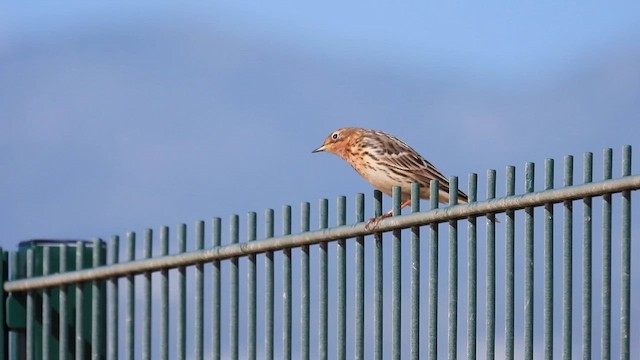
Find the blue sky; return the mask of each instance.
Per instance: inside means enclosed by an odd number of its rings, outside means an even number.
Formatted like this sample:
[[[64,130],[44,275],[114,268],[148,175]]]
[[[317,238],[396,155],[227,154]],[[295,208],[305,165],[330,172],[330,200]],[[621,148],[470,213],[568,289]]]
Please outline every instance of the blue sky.
[[[94,237],[140,227],[246,211],[370,190],[367,184],[334,157],[309,154],[332,129],[350,125],[378,128],[402,137],[448,174],[466,178],[467,173],[552,158],[635,143],[640,87],[638,5],[618,6],[557,4],[471,7],[463,5],[401,7],[354,4],[293,5],[283,2],[265,4],[241,3],[211,5],[95,4],[73,2],[39,7],[11,4],[0,7],[0,108],[2,120],[2,162],[10,175],[3,179],[5,246],[34,237]]]
[[[612,147],[617,158],[623,144],[637,145],[640,122],[640,4],[551,4],[388,4],[325,2],[321,4],[236,2],[180,5],[150,2],[94,4],[81,2],[0,4],[0,162],[4,175],[0,178],[1,246],[13,250],[19,241],[36,238],[88,239],[201,219],[257,211],[310,201],[314,207],[319,198],[335,199],[337,195],[370,194],[372,188],[335,157],[311,153],[332,130],[348,125],[381,129],[402,138],[438,166],[447,175],[459,175],[463,189],[469,172],[479,173],[482,190],[486,169],[497,168],[501,195],[505,165],[516,165],[521,175],[525,161],[537,162],[540,186],[544,158],[560,159],[568,153],[576,156],[576,180],[581,179],[581,153],[593,150],[598,170],[602,148]]]

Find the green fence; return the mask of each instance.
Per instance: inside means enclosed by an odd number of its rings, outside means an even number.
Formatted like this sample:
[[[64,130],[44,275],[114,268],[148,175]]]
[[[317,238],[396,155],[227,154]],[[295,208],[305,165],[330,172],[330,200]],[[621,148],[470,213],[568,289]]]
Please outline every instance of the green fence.
[[[199,220],[191,232],[181,223],[171,236],[169,227],[112,237],[108,242],[26,242],[15,252],[0,251],[0,324],[0,355],[10,359],[327,359],[556,358],[640,358],[640,297],[638,293],[640,262],[632,262],[631,233],[639,224],[632,222],[632,198],[640,187],[640,175],[631,175],[631,147],[622,148],[621,176],[613,178],[613,151],[603,151],[602,178],[594,181],[593,154],[584,154],[581,181],[574,181],[573,157],[564,157],[562,176],[556,176],[553,159],[544,163],[543,181],[536,180],[534,163],[526,163],[522,182],[516,182],[516,168],[506,167],[503,196],[498,196],[496,171],[487,171],[485,196],[480,201],[476,174],[468,176],[469,205],[455,205],[455,195],[450,205],[438,209],[437,201],[430,201],[428,209],[420,209],[421,201],[413,201],[410,213],[381,220],[373,230],[367,226],[367,207],[374,216],[383,213],[382,194],[374,191],[372,206],[366,206],[363,194],[356,195],[354,209],[348,212],[347,199],[339,196],[334,207],[322,199],[313,217],[310,203],[300,204],[299,231],[293,235],[292,207],[284,206],[280,215],[281,229],[276,237],[276,214],[272,209],[264,212],[263,235],[258,241],[258,215],[250,212],[243,228],[237,215],[231,216],[224,232],[221,218],[214,218],[209,227]],[[395,215],[400,213],[400,196],[391,199]],[[457,193],[458,179],[451,178],[452,195]],[[314,216],[318,219],[317,230],[311,230]],[[336,226],[329,227],[331,212]],[[516,195],[517,183],[524,189]]]

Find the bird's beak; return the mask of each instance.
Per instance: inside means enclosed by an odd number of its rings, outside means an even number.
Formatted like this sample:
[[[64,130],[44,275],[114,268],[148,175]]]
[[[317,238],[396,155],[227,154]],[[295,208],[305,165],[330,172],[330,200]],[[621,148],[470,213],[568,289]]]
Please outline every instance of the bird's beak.
[[[321,152],[325,151],[325,145],[323,145],[321,146],[316,149],[311,152],[313,153]]]

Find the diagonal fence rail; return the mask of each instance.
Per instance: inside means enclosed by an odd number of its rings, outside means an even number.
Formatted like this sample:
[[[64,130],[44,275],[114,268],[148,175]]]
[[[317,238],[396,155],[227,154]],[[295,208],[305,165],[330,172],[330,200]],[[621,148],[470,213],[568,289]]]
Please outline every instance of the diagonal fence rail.
[[[554,160],[545,161],[544,188],[535,192],[535,166],[526,164],[524,194],[516,195],[515,167],[506,168],[506,196],[496,199],[496,172],[488,171],[486,200],[478,201],[477,175],[469,176],[470,204],[457,205],[453,195],[451,205],[440,209],[434,200],[429,211],[421,211],[415,186],[412,213],[383,219],[372,230],[365,220],[365,196],[356,196],[353,224],[348,226],[346,197],[339,197],[336,206],[336,226],[329,229],[329,203],[323,199],[319,205],[319,230],[311,231],[310,203],[300,205],[300,233],[292,234],[291,206],[282,208],[282,235],[275,237],[275,211],[267,210],[264,216],[264,239],[257,240],[257,214],[247,214],[246,241],[240,242],[239,216],[230,217],[228,240],[222,245],[222,220],[216,217],[210,226],[211,247],[205,248],[205,222],[198,221],[190,238],[184,223],[177,227],[174,253],[169,254],[169,227],[160,228],[158,240],[150,229],[144,231],[142,248],[137,243],[137,233],[126,234],[126,248],[121,249],[119,236],[113,237],[106,247],[103,241],[66,243],[41,249],[28,248],[19,262],[19,254],[2,252],[0,274],[4,280],[0,296],[10,296],[0,314],[24,311],[24,328],[18,315],[11,315],[0,338],[0,351],[12,358],[124,358],[128,359],[211,358],[339,358],[379,359],[386,358],[526,358],[619,357],[627,360],[640,355],[640,350],[631,337],[632,321],[640,315],[632,311],[632,272],[631,233],[631,193],[640,188],[640,175],[631,175],[631,147],[625,146],[622,155],[622,177],[612,178],[612,150],[603,152],[603,180],[593,182],[593,155],[584,155],[582,184],[574,185],[573,157],[563,159],[563,187],[555,188]],[[382,213],[382,194],[374,192],[374,216]],[[394,214],[399,214],[400,196],[393,197]],[[619,269],[619,281],[613,283],[614,265]],[[457,178],[452,178],[452,194],[457,194]],[[601,225],[600,236],[594,236],[593,225]],[[613,256],[613,244],[620,247],[620,256]],[[485,220],[484,233],[479,230],[478,219]],[[617,310],[612,300],[614,294],[621,300]],[[479,242],[486,258],[478,257]],[[601,203],[601,211],[594,210],[594,201]],[[449,232],[446,239],[439,234],[445,229]],[[614,195],[620,207],[613,209]],[[594,258],[594,242],[600,255]],[[466,237],[466,248],[458,243]],[[614,230],[614,213],[619,220]]]

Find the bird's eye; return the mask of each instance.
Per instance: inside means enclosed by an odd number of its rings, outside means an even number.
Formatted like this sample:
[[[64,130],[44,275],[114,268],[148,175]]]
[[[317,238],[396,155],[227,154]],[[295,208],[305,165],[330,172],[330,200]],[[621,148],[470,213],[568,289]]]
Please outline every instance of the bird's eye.
[[[332,135],[332,139],[335,140],[337,140],[339,136],[339,134],[337,133],[333,133]]]

